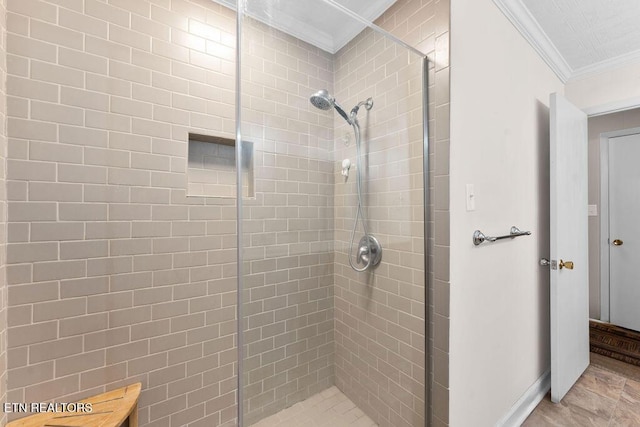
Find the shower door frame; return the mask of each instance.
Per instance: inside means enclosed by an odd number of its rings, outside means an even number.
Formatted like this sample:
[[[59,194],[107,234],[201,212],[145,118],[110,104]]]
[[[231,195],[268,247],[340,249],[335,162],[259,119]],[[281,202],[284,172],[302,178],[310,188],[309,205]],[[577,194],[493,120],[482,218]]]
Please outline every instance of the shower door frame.
[[[424,260],[425,354],[424,366],[425,374],[425,427],[429,427],[432,421],[433,360],[433,341],[430,333],[433,323],[433,313],[431,302],[433,287],[431,280],[431,270],[429,240],[429,223],[432,218],[430,210],[434,208],[430,203],[430,182],[429,125],[429,96],[428,98],[430,60],[425,54],[379,27],[332,0],[321,0],[363,24],[372,30],[422,58],[422,116],[423,132],[422,136],[423,160],[423,222]],[[244,391],[243,376],[244,372],[243,301],[243,269],[244,261],[242,241],[243,231],[243,216],[242,131],[241,75],[242,59],[242,34],[245,5],[250,0],[237,0],[236,17],[236,80],[235,84],[236,96],[236,142],[235,146],[236,164],[236,256],[237,292],[236,304],[237,328],[236,332],[237,362],[237,392],[237,427],[244,427]]]

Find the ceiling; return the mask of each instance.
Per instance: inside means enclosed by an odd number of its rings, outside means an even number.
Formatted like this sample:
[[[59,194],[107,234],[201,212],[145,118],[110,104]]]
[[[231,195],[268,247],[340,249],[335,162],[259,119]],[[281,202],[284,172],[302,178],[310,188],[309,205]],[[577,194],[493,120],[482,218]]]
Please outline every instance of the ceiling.
[[[564,82],[576,77],[609,69],[633,62],[640,62],[640,1],[636,0],[493,0],[496,4],[556,73]]]
[[[335,53],[355,37],[367,26],[367,22],[373,22],[397,0],[245,0],[246,13],[250,16],[275,28],[331,53]],[[213,0],[236,10],[236,0]]]

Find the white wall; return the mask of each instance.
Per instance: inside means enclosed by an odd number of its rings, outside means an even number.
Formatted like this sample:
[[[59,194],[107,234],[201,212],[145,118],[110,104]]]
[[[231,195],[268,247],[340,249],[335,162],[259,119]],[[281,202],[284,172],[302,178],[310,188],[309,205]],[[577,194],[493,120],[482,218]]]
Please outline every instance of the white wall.
[[[565,88],[566,97],[574,104],[588,112],[595,107],[604,107],[598,110],[612,110],[625,109],[631,106],[640,105],[640,63],[629,65],[586,77],[568,81]]]
[[[451,2],[451,179],[450,183],[451,239],[450,426],[494,426],[524,393],[549,367],[549,289],[548,271],[538,265],[538,258],[549,255],[548,185],[548,99],[551,92],[563,92],[563,85],[490,0],[456,0]],[[472,242],[472,232],[478,228],[488,235],[507,234],[512,224],[533,232],[531,236],[474,246]],[[476,211],[466,212],[465,187],[467,183],[475,185]]]

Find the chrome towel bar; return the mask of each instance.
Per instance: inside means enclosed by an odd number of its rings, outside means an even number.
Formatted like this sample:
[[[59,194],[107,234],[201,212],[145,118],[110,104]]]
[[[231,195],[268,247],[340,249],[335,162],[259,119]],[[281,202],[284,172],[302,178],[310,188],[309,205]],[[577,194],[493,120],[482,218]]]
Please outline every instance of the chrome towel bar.
[[[521,231],[517,226],[512,226],[510,230],[510,234],[501,236],[493,237],[484,235],[480,230],[475,230],[473,234],[473,243],[477,246],[486,241],[493,242],[503,239],[509,238],[513,238],[526,235],[531,235],[531,231]]]

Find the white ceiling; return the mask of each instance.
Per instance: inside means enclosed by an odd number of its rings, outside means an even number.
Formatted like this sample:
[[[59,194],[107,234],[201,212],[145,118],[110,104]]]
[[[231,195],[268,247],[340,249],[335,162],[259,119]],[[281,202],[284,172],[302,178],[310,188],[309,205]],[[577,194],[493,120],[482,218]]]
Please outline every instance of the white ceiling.
[[[373,22],[397,0],[246,0],[246,13],[250,16],[275,28],[331,53],[335,53],[361,32],[366,26],[366,22]],[[236,10],[236,0],[213,0]]]
[[[558,75],[565,82],[571,78],[616,67],[627,63],[640,61],[640,1],[636,0],[493,0],[497,5]]]

